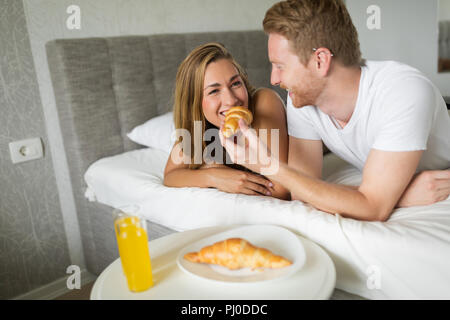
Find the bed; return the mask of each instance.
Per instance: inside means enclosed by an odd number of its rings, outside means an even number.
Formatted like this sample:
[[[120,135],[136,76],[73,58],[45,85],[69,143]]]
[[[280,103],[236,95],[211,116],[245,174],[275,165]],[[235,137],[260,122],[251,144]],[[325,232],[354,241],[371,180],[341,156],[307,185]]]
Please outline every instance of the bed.
[[[192,48],[202,43],[215,40],[223,43],[248,72],[250,80],[256,87],[270,87],[270,65],[267,59],[267,38],[262,31],[242,31],[238,32],[204,33],[53,40],[46,45],[48,59],[78,217],[87,267],[90,272],[98,274],[118,256],[113,229],[112,208],[131,203],[139,204],[148,221],[151,239],[179,231],[222,224],[273,224],[285,227],[314,241],[327,251],[336,266],[337,276],[336,288],[369,299],[450,299],[450,199],[430,206],[396,210],[388,222],[363,222],[326,214],[298,201],[289,202],[271,198],[229,194],[213,189],[185,188],[168,188],[162,185],[162,172],[168,153],[162,146],[145,147],[132,141],[128,135],[135,127],[150,119],[166,115],[171,109],[171,99],[177,66]],[[332,154],[325,156],[324,176],[328,181],[358,185],[362,174]],[[284,99],[286,94],[279,92]]]

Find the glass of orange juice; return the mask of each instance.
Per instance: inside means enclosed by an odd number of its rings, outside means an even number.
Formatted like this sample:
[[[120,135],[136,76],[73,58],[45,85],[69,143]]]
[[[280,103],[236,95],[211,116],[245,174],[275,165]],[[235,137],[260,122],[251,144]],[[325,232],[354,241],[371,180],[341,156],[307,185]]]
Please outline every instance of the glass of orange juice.
[[[148,246],[148,238],[146,228],[146,223],[144,218],[138,215],[139,206],[125,206],[114,210],[114,224],[119,253],[124,273],[126,277],[129,290],[133,292],[140,292],[149,289],[153,284],[150,256]]]

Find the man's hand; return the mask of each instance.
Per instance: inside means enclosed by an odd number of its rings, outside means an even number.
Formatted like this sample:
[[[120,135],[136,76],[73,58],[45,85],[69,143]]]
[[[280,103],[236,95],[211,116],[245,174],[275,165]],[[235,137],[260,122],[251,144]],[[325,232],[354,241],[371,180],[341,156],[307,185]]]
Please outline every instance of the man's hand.
[[[433,203],[447,199],[450,194],[450,170],[435,170],[433,171],[424,171],[416,175],[412,180],[398,202],[396,207],[406,207],[426,205],[433,204]]]
[[[244,166],[254,172],[260,173],[265,176],[270,176],[277,173],[279,166],[279,161],[277,157],[279,153],[279,145],[273,145],[274,152],[271,152],[267,146],[258,136],[254,130],[249,128],[241,118],[239,121],[240,131],[241,136],[237,136],[237,144],[234,140],[235,136],[229,138],[225,138],[222,133],[222,126],[219,131],[219,136],[222,144],[233,162],[240,165]]]

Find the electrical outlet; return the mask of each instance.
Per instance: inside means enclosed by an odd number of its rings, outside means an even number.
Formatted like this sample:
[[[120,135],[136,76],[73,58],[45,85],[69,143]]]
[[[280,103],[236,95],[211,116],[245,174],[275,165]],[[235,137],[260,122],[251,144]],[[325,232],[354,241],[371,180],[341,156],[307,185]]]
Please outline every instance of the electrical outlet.
[[[38,159],[43,157],[43,146],[40,138],[30,138],[32,139],[27,139],[13,142],[9,143],[9,147],[10,151],[11,159],[14,164],[32,160]]]

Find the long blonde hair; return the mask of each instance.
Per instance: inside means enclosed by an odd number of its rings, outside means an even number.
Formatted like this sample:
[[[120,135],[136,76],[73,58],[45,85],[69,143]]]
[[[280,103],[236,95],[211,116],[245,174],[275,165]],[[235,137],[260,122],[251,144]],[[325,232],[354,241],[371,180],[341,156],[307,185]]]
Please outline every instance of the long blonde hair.
[[[202,121],[202,155],[206,145],[203,137],[206,130],[215,127],[204,117],[202,106],[203,95],[204,77],[207,66],[211,63],[223,59],[229,60],[237,70],[239,75],[244,83],[248,93],[249,104],[249,109],[253,112],[254,107],[252,101],[252,97],[255,90],[250,84],[246,72],[234,59],[228,50],[221,43],[211,42],[197,47],[186,57],[180,65],[176,77],[173,112],[174,114],[175,129],[187,129],[191,135],[191,161],[189,165],[189,169],[197,169],[202,165],[194,162],[194,121]],[[181,142],[182,138],[179,137],[177,143]]]

